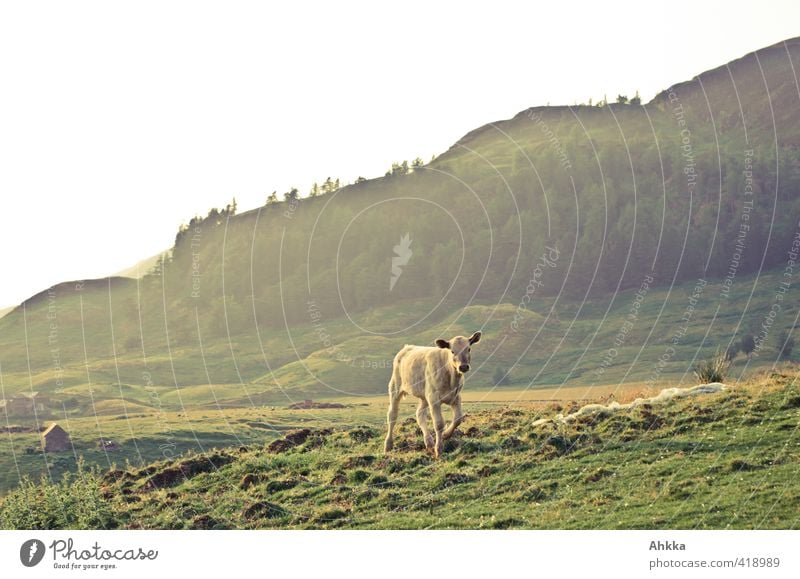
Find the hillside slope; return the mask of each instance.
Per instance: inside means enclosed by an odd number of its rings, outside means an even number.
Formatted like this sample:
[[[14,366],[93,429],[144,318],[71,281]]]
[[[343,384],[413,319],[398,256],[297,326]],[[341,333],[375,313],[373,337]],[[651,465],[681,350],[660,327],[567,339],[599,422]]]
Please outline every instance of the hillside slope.
[[[178,234],[171,254],[142,279],[112,278],[61,284],[38,294],[0,320],[0,367],[8,394],[37,390],[59,395],[67,388],[85,404],[93,386],[128,385],[146,397],[145,386],[165,392],[212,384],[236,384],[248,390],[240,399],[263,401],[297,387],[294,396],[375,393],[383,388],[386,361],[404,342],[429,340],[438,332],[474,330],[458,320],[461,314],[488,307],[489,315],[471,319],[488,327],[483,373],[473,379],[486,387],[496,366],[514,367],[519,385],[559,384],[566,380],[647,379],[688,307],[697,280],[705,282],[688,339],[682,339],[662,374],[680,380],[696,359],[760,329],[772,304],[780,276],[798,235],[800,176],[800,90],[791,73],[800,61],[800,40],[790,39],[678,84],[649,103],[535,108],[470,132],[436,160],[407,172],[400,164],[384,178],[366,180],[309,199],[292,197],[238,215],[233,205],[193,219]],[[646,301],[625,345],[614,345],[640,289],[646,284]],[[782,330],[792,331],[797,313],[788,299],[767,337],[771,348]],[[369,362],[365,368],[343,367],[334,356],[347,342],[347,358]],[[597,375],[611,349],[625,354],[611,361],[612,371]],[[542,322],[514,324],[518,309]]]
[[[471,414],[461,433],[447,444],[445,456],[437,462],[425,454],[413,418],[403,421],[394,454],[381,455],[382,431],[368,425],[343,431],[336,428],[296,431],[264,447],[244,447],[187,456],[138,468],[116,469],[102,475],[86,473],[56,485],[26,484],[0,502],[0,528],[198,528],[529,528],[560,529],[635,528],[730,529],[796,528],[800,522],[800,486],[796,475],[800,462],[797,415],[800,402],[797,367],[782,369],[708,397],[687,398],[606,416],[592,416],[566,426],[532,425],[536,419],[562,409],[513,406]]]

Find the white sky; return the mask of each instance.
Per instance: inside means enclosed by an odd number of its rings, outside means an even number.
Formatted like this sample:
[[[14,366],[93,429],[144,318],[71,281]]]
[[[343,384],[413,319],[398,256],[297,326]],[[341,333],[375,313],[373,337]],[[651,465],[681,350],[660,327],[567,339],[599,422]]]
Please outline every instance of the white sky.
[[[566,104],[639,91],[645,101],[669,85],[799,33],[800,4],[794,0],[754,3],[679,1],[645,3],[555,2],[539,8],[534,2],[457,3],[432,7],[430,2],[379,3],[231,2],[59,2],[0,2],[0,249],[0,306],[13,304],[59,281],[108,275],[170,246],[180,223],[236,196],[241,211],[261,205],[272,190],[284,191],[296,184],[304,194],[312,182],[330,175],[345,180],[382,175],[392,162],[441,153],[469,130],[535,105]]]

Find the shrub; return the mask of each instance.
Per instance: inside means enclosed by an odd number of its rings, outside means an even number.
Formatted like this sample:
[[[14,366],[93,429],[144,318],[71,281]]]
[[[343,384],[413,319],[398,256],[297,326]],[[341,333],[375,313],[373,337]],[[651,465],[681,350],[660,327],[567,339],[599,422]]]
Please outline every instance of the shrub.
[[[4,498],[0,504],[0,529],[106,529],[115,527],[111,505],[103,495],[102,480],[98,469],[85,470],[82,459],[78,464],[78,472],[74,474],[66,473],[59,482],[51,482],[43,477],[39,485],[28,479],[24,479],[17,489]]]
[[[722,382],[725,378],[731,362],[724,353],[720,353],[718,348],[713,356],[696,364],[694,368],[694,374],[702,384],[714,382]]]

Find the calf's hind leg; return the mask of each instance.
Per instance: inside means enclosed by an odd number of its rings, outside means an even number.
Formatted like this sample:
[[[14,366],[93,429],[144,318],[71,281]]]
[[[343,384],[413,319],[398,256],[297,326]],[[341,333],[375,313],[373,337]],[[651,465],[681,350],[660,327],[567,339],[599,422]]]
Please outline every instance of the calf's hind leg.
[[[390,400],[387,415],[387,433],[384,448],[385,453],[391,451],[393,447],[393,432],[397,419],[399,411],[399,404],[403,394],[399,392],[391,392],[390,388]]]

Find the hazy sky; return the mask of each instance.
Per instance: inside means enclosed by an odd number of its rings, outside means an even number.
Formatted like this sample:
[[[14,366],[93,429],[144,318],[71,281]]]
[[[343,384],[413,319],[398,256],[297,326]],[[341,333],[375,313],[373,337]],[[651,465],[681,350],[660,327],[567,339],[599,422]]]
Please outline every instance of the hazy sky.
[[[645,101],[664,88],[751,51],[799,34],[800,4],[794,0],[767,2],[594,2],[511,3],[498,1],[431,6],[433,2],[378,3],[230,2],[103,2],[0,2],[0,192],[2,200],[0,306],[14,304],[58,281],[104,276],[169,247],[180,223],[236,197],[242,210],[262,205],[272,189],[281,193],[295,184],[304,194],[312,182],[330,176],[346,179],[381,176],[392,162],[441,153],[466,132],[488,122],[509,117],[531,105],[575,103],[639,90]]]

